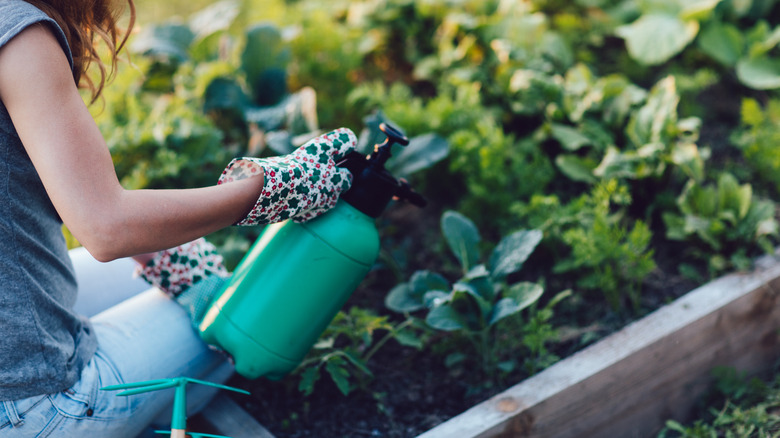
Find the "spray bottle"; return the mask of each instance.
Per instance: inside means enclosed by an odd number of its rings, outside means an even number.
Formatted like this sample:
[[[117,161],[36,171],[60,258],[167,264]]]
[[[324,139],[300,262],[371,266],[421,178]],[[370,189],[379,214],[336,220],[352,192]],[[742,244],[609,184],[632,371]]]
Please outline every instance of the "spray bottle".
[[[375,146],[373,153],[367,156],[353,152],[337,165],[348,168],[353,176],[353,184],[331,211],[306,223],[298,224],[288,221],[268,226],[239,264],[231,279],[210,305],[199,327],[200,334],[204,341],[222,349],[233,357],[237,373],[251,380],[263,376],[276,381],[296,368],[374,264],[380,249],[379,237],[375,222],[392,199],[405,200],[422,208],[427,202],[404,181],[396,179],[383,167],[391,155],[392,144],[408,145],[408,139],[396,129],[384,123],[379,128],[388,136],[385,142]]]

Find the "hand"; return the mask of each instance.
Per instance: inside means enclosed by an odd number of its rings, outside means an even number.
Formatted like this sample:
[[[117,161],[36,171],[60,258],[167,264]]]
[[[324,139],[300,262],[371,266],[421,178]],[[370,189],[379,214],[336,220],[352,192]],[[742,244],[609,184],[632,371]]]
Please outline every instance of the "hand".
[[[223,263],[223,258],[218,252],[215,246],[201,237],[188,243],[155,253],[144,263],[136,267],[135,276],[139,276],[152,285],[171,295],[176,296],[203,280],[213,276],[226,278],[229,274]],[[147,258],[150,254],[144,256],[143,260]]]
[[[311,140],[289,155],[269,158],[257,158],[247,157],[233,160],[222,173],[218,184],[242,179],[263,173],[264,177],[264,186],[261,194],[250,213],[235,225],[255,225],[279,222],[290,218],[295,222],[305,222],[323,214],[335,205],[340,194],[351,187],[352,176],[347,169],[337,167],[336,163],[354,149],[357,144],[357,140],[353,132],[345,128],[341,128]]]

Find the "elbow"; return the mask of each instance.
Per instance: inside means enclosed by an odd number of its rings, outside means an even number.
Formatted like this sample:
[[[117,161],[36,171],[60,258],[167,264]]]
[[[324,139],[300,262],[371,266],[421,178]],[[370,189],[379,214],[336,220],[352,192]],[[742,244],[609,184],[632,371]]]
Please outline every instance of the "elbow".
[[[81,245],[98,261],[104,263],[112,261],[122,257],[122,255],[112,247],[113,246],[97,239],[90,239],[84,242],[80,241]]]
[[[125,242],[121,234],[118,230],[122,229],[121,225],[109,219],[103,218],[103,220],[93,222],[82,228],[78,234],[74,231],[74,236],[85,249],[97,260],[104,263],[112,261],[129,255],[130,251],[129,242]]]
[[[88,246],[85,245],[85,247],[90,254],[98,261],[104,263],[110,262],[119,258],[120,257],[107,250],[103,248],[96,248],[92,245]]]

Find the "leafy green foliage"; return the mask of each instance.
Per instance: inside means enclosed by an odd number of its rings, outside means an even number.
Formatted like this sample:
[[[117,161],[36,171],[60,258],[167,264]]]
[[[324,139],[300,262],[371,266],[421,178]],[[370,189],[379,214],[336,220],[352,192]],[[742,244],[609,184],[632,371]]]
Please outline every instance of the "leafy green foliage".
[[[541,240],[542,234],[537,230],[521,230],[504,237],[492,251],[486,263],[481,263],[480,234],[473,222],[461,214],[454,211],[447,211],[441,217],[441,228],[448,246],[460,265],[463,276],[451,285],[442,275],[429,271],[416,271],[408,282],[399,284],[388,293],[385,302],[389,309],[400,312],[426,311],[425,321],[429,327],[442,331],[459,333],[471,341],[480,360],[482,371],[489,376],[509,365],[499,362],[499,353],[495,351],[496,339],[495,331],[500,321],[513,316],[535,304],[543,294],[543,288],[540,284],[524,281],[516,282],[506,280],[510,275],[518,272]],[[544,353],[544,343],[549,338],[541,337],[528,344],[538,355]],[[545,315],[532,320],[534,324],[545,327],[549,316]]]
[[[160,99],[155,92],[143,92],[143,76],[136,70],[124,69],[105,93],[105,109],[97,108],[95,114],[98,125],[105,134],[106,141],[112,154],[117,172],[123,185],[128,189],[190,187],[214,184],[225,162],[231,158],[231,151],[223,145],[223,133],[198,111],[185,85],[177,86],[178,91]],[[179,77],[174,77],[175,82],[179,82]]]
[[[746,267],[758,248],[768,249],[775,241],[773,206],[753,194],[780,194],[777,151],[778,87],[776,0],[587,0],[565,1],[434,0],[336,1],[323,8],[310,0],[221,2],[189,19],[146,27],[132,47],[147,54],[135,61],[137,69],[122,69],[97,118],[109,141],[122,182],[131,188],[209,185],[230,157],[240,154],[286,153],[325,126],[366,126],[359,139],[364,152],[383,139],[376,128],[381,120],[403,127],[413,144],[397,151],[388,166],[395,175],[413,176],[413,185],[433,201],[433,211],[458,210],[470,219],[449,215],[445,242],[426,251],[453,251],[455,259],[431,258],[386,297],[388,306],[402,313],[434,314],[433,324],[457,346],[471,341],[476,355],[450,350],[445,363],[456,368],[477,361],[491,373],[507,373],[520,366],[532,373],[557,359],[545,346],[555,337],[552,308],[558,299],[538,296],[542,283],[601,294],[612,309],[637,308],[644,280],[654,268],[655,245],[682,241],[684,262],[706,260],[712,273],[731,267]],[[367,354],[377,346],[332,328],[301,373],[301,389],[310,392],[324,375],[347,393],[371,381]],[[382,323],[355,315],[335,321],[357,333],[373,330],[393,339],[390,320]],[[539,230],[545,238],[527,247],[538,283],[524,282],[528,272],[508,272],[529,255],[497,249],[519,247]],[[238,260],[253,235],[252,231],[219,236],[220,248]],[[739,115],[733,97],[742,101],[741,125],[731,140],[743,153],[737,158],[723,144]],[[406,250],[397,233],[382,240],[397,254]],[[738,180],[719,182],[725,161]],[[579,314],[583,301],[577,297],[569,302]],[[533,234],[512,233],[520,227]]]
[[[373,377],[369,364],[370,358],[391,339],[407,347],[422,348],[423,342],[420,336],[422,332],[412,319],[394,325],[386,316],[379,316],[369,310],[353,307],[347,312],[339,312],[305,359],[294,373],[300,376],[298,389],[306,395],[311,395],[324,370],[342,394],[347,395],[355,389],[365,389],[367,384]],[[375,335],[380,332],[384,332],[384,336],[379,338]]]
[[[742,100],[741,111],[741,125],[732,136],[732,140],[741,151],[744,158],[750,165],[749,169],[753,170],[753,176],[768,185],[774,194],[780,193],[780,151],[777,147],[780,141],[780,100],[775,99],[769,100],[763,108],[757,100],[750,98]]]
[[[747,184],[740,185],[731,174],[723,173],[719,178],[716,186],[705,185],[690,181],[677,201],[680,213],[666,212],[663,217],[667,230],[667,237],[674,240],[683,240],[704,245],[705,251],[698,253],[700,257],[707,259],[711,270],[716,273],[732,267],[745,268],[749,266],[748,251],[757,246],[768,252],[772,250],[773,238],[777,236],[778,226],[775,216],[775,206],[773,202],[754,198],[751,185]]]
[[[641,3],[641,14],[635,21],[615,28],[615,34],[625,40],[628,52],[632,58],[645,65],[657,65],[668,61],[688,47],[699,50],[727,68],[735,69],[736,75],[742,84],[755,89],[775,89],[780,87],[780,64],[776,61],[774,52],[780,39],[780,28],[770,29],[767,21],[759,20],[749,28],[744,24],[753,22],[749,18],[761,17],[770,10],[774,2],[754,1],[700,0],[695,1],[674,0],[670,1],[650,1]],[[695,40],[699,43],[695,46],[690,44]]]
[[[667,420],[665,428],[658,434],[659,438],[683,437],[688,438],[769,436],[776,436],[780,428],[780,418],[777,414],[777,409],[780,405],[780,382],[776,379],[772,382],[767,383],[755,378],[747,378],[744,373],[739,373],[733,368],[719,367],[714,369],[715,387],[712,395],[708,396],[708,410],[688,426],[674,420]]]
[[[583,195],[564,206],[556,197],[536,197],[527,205],[515,210],[525,220],[542,230],[551,242],[559,253],[553,268],[553,273],[573,275],[578,286],[585,290],[601,292],[609,305],[615,310],[621,310],[627,302],[635,312],[639,311],[642,281],[656,268],[650,243],[653,234],[643,221],[631,220],[625,213],[625,206],[630,205],[631,199],[625,186],[619,184],[617,180],[611,180],[595,186],[590,194]]]

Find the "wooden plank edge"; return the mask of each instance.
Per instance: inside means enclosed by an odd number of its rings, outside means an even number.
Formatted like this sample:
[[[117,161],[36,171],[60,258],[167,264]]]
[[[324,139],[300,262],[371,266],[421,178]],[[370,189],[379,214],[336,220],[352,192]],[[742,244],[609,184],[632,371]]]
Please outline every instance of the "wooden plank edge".
[[[417,437],[422,438],[511,436],[516,437],[633,437],[653,436],[664,418],[686,419],[692,405],[711,382],[710,371],[716,365],[734,366],[751,374],[765,372],[778,357],[780,318],[779,293],[780,264],[775,256],[759,259],[753,272],[727,275],[697,288],[675,301],[597,343],[430,430]]]
[[[275,438],[272,434],[249,414],[228,396],[224,394],[217,394],[203,411],[199,414],[203,420],[213,429],[215,434],[225,435],[234,438]]]

